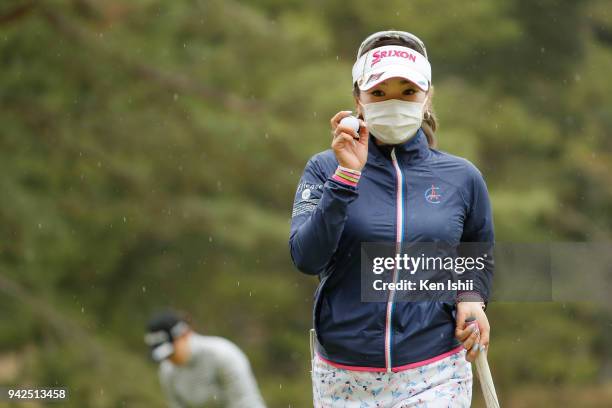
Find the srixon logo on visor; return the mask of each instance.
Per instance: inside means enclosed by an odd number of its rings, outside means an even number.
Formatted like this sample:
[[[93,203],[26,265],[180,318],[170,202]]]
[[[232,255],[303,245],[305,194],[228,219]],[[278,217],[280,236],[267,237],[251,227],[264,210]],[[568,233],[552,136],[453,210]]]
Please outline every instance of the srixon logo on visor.
[[[382,51],[378,50],[373,53],[373,59],[370,66],[373,66],[384,58],[391,57],[395,57],[404,58],[416,63],[416,56],[412,53],[402,50],[394,50]]]

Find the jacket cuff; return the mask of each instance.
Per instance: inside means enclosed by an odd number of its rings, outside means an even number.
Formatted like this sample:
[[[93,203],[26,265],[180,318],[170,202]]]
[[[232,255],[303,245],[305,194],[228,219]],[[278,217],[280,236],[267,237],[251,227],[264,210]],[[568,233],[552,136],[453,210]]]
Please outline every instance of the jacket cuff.
[[[457,294],[455,303],[457,304],[463,302],[476,302],[480,303],[483,310],[487,309],[486,308],[486,303],[484,299],[481,294],[475,291],[467,291],[465,292],[460,292]]]
[[[353,187],[357,187],[357,185],[361,176],[361,172],[359,171],[340,166],[338,166],[335,172],[330,178],[339,183]]]

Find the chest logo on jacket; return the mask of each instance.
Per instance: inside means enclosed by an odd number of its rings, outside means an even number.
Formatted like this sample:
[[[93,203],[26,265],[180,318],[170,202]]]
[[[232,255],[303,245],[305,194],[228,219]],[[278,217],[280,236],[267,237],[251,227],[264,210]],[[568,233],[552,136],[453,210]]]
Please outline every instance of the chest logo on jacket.
[[[433,183],[430,188],[425,191],[425,197],[426,201],[430,203],[437,204],[441,202],[441,196],[439,192],[440,188],[435,186]]]

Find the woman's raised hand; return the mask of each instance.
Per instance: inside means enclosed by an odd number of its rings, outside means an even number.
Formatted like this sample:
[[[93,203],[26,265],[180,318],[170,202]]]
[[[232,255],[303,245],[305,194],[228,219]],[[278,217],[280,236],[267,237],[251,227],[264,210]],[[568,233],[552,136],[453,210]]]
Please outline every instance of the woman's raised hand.
[[[367,160],[369,132],[364,121],[359,120],[360,124],[359,134],[349,127],[340,125],[339,122],[345,117],[350,116],[351,111],[341,111],[331,118],[331,126],[333,137],[331,146],[338,162],[342,166],[351,169],[361,171],[365,165]]]

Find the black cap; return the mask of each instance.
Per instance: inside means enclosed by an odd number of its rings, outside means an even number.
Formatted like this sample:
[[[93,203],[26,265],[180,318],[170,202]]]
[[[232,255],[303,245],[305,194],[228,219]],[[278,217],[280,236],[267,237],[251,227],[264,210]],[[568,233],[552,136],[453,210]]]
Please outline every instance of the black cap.
[[[144,339],[146,344],[150,347],[152,360],[159,362],[171,356],[174,352],[173,341],[189,330],[190,328],[187,322],[177,312],[170,310],[166,310],[154,314],[150,319],[147,325],[147,332]]]

